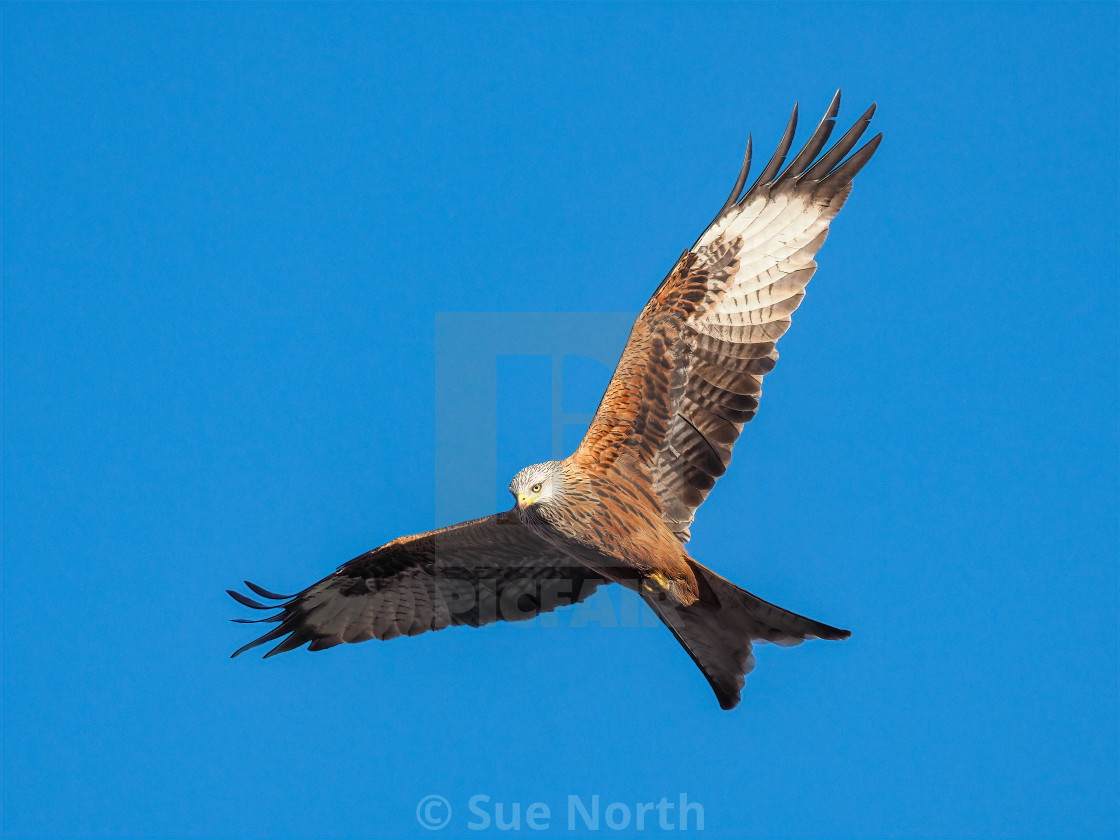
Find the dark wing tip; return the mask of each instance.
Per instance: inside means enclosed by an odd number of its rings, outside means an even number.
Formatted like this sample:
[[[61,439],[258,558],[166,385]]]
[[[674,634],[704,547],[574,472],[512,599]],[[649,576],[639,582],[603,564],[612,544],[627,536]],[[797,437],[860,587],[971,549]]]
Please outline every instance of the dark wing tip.
[[[226,589],[227,594],[244,606],[254,609],[264,610],[273,609],[273,606],[262,604],[234,590]]]
[[[779,178],[781,180],[790,177],[796,178],[808,168],[827,142],[835,125],[835,119],[838,113],[840,104],[840,90],[836,91],[824,116],[802,149],[795,157]]]
[[[883,134],[879,133],[834,169],[817,182],[821,185],[827,185],[832,189],[838,191],[850,183],[856,175],[870,159],[882,141]]]
[[[261,619],[251,619],[235,618],[230,621],[243,624],[260,623],[279,623],[279,625],[258,638],[251,641],[231,654],[232,659],[253,648],[291,633],[295,629],[298,634],[300,629],[293,627],[295,612],[291,603],[285,604],[263,604],[235,590],[227,589],[226,593],[239,603],[249,608],[261,610],[281,610],[277,613]],[[246,586],[262,597],[277,601],[289,601],[296,596],[286,596],[271,592],[249,581],[245,581]],[[282,651],[278,649],[291,641],[291,636],[265,657]]]
[[[288,600],[294,597],[294,595],[283,595],[274,593],[259,586],[250,581],[244,580],[245,585],[256,594],[262,597],[274,600]]]
[[[752,154],[752,135],[748,133],[748,138],[743,163],[732,191],[729,197],[717,215],[717,219],[730,207],[736,203],[742,191],[750,169]]]
[[[761,189],[789,182],[796,184],[807,182],[814,186],[827,184],[829,188],[838,191],[848,184],[870,158],[881,141],[881,133],[860,149],[848,156],[865,131],[877,109],[877,103],[873,103],[835,144],[818,158],[831,136],[840,102],[839,88],[831,101],[824,117],[802,149],[783,170],[782,165],[791,145],[796,121],[792,118],[773,158],[740,202],[746,201]]]
[[[241,654],[263,643],[263,636],[262,639],[253,640],[235,651],[231,654],[230,659],[235,658]]]
[[[305,626],[285,629],[290,632],[288,637],[282,641],[275,647],[265,654],[263,658],[266,659],[278,654],[293,650],[311,641],[315,634],[313,630]]]
[[[882,138],[881,133],[849,157],[845,158],[863,134],[877,109],[877,103],[873,103],[839,141],[818,158],[831,136],[840,107],[841,91],[838,87],[823,118],[799,153],[783,168],[793,142],[798,120],[799,105],[795,103],[785,130],[776,150],[757,178],[744,193],[743,189],[750,167],[752,152],[752,137],[748,135],[746,154],[734,186],[729,197],[705,231],[718,221],[731,207],[743,204],[763,190],[789,183],[796,186],[806,181],[814,187],[827,184],[828,188],[838,192],[846,186],[873,154]],[[265,595],[254,587],[255,593]],[[704,237],[703,232],[697,242]]]
[[[847,132],[823,155],[807,169],[797,176],[797,181],[820,181],[825,177],[840,163],[856,144],[867,128],[876,109],[876,105],[872,104]]]
[[[778,174],[792,144],[796,130],[798,119],[798,104],[795,103],[784,133],[777,149],[772,157],[742,200],[744,201],[763,187],[771,183]]]
[[[231,659],[247,651],[271,641],[278,639],[291,633],[293,629],[291,621],[285,621],[270,631],[246,644],[231,654]],[[276,651],[268,653],[265,658],[269,655]]]

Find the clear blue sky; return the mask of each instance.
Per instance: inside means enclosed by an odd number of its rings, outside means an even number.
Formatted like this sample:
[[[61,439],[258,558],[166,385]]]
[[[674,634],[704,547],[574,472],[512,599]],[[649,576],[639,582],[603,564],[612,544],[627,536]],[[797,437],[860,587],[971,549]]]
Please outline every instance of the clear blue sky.
[[[566,801],[701,803],[705,830],[663,832],[714,837],[1111,837],[1117,833],[1117,5],[498,5],[3,5],[3,829],[6,837],[568,837]],[[664,629],[587,626],[495,626],[260,659],[227,657],[250,636],[223,590],[246,577],[283,592],[301,588],[367,548],[437,524],[437,507],[488,514],[515,468],[552,455],[552,366],[526,327],[520,346],[496,358],[497,394],[453,400],[434,386],[457,352],[476,353],[466,317],[437,328],[437,312],[490,311],[514,332],[521,312],[633,313],[725,200],[750,130],[761,158],[773,148],[795,100],[813,124],[839,86],[845,123],[875,100],[885,140],[837,221],[732,468],[698,516],[691,551],[760,596],[854,631],[849,643],[762,649],[738,710],[722,713],[697,670]],[[572,327],[561,386],[568,447],[610,372],[580,348],[624,344],[625,322],[599,314]],[[548,830],[471,831],[468,801],[547,804]],[[436,443],[449,422],[460,425],[466,450],[498,440],[485,476],[460,480]],[[449,800],[453,823],[440,833],[419,826],[416,803],[434,793]]]

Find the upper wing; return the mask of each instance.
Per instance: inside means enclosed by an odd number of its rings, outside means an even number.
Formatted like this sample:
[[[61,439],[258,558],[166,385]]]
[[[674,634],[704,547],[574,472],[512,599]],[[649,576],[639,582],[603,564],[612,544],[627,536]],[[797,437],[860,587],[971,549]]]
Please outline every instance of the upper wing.
[[[829,139],[839,105],[839,90],[823,119],[802,150],[782,169],[796,126],[796,107],[777,151],[753,185],[740,199],[750,166],[751,144],[729,200],[690,250],[685,252],[642,311],[591,425],[573,459],[586,470],[638,469],[661,504],[663,521],[685,542],[694,514],[729,463],[733,444],[757,409],[763,376],[772,369],[778,356],[774,343],[786,330],[817,264],[813,258],[827,235],[829,225],[850,192],[852,180],[880,144],[881,133],[847,158],[872,118],[874,104],[832,148],[816,159]]]
[[[310,651],[372,639],[389,639],[462,624],[479,626],[500,620],[517,622],[587,598],[604,579],[570,557],[535,537],[510,511],[417,535],[402,537],[349,561],[332,574],[294,596],[279,596],[246,581],[255,594],[284,603],[265,605],[237,592],[228,591],[239,603],[257,609],[281,608],[281,613],[256,621],[279,623],[274,629],[235,652],[235,656],[250,648],[288,636],[265,656],[292,650],[310,641]]]

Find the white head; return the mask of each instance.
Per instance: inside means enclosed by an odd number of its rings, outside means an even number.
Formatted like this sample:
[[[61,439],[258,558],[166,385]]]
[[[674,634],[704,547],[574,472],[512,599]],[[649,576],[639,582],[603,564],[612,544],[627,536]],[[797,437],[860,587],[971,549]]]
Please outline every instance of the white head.
[[[509,490],[516,500],[518,510],[523,514],[530,508],[536,506],[547,506],[556,501],[562,490],[561,461],[549,461],[522,468],[509,484]]]

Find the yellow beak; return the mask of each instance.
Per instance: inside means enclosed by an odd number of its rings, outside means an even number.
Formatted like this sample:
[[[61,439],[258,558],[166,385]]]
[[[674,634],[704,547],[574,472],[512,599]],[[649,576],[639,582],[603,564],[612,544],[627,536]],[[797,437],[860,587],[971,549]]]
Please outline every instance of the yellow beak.
[[[540,495],[539,493],[535,494],[519,493],[517,496],[517,505],[520,510],[523,510],[532,504],[538,499]]]

